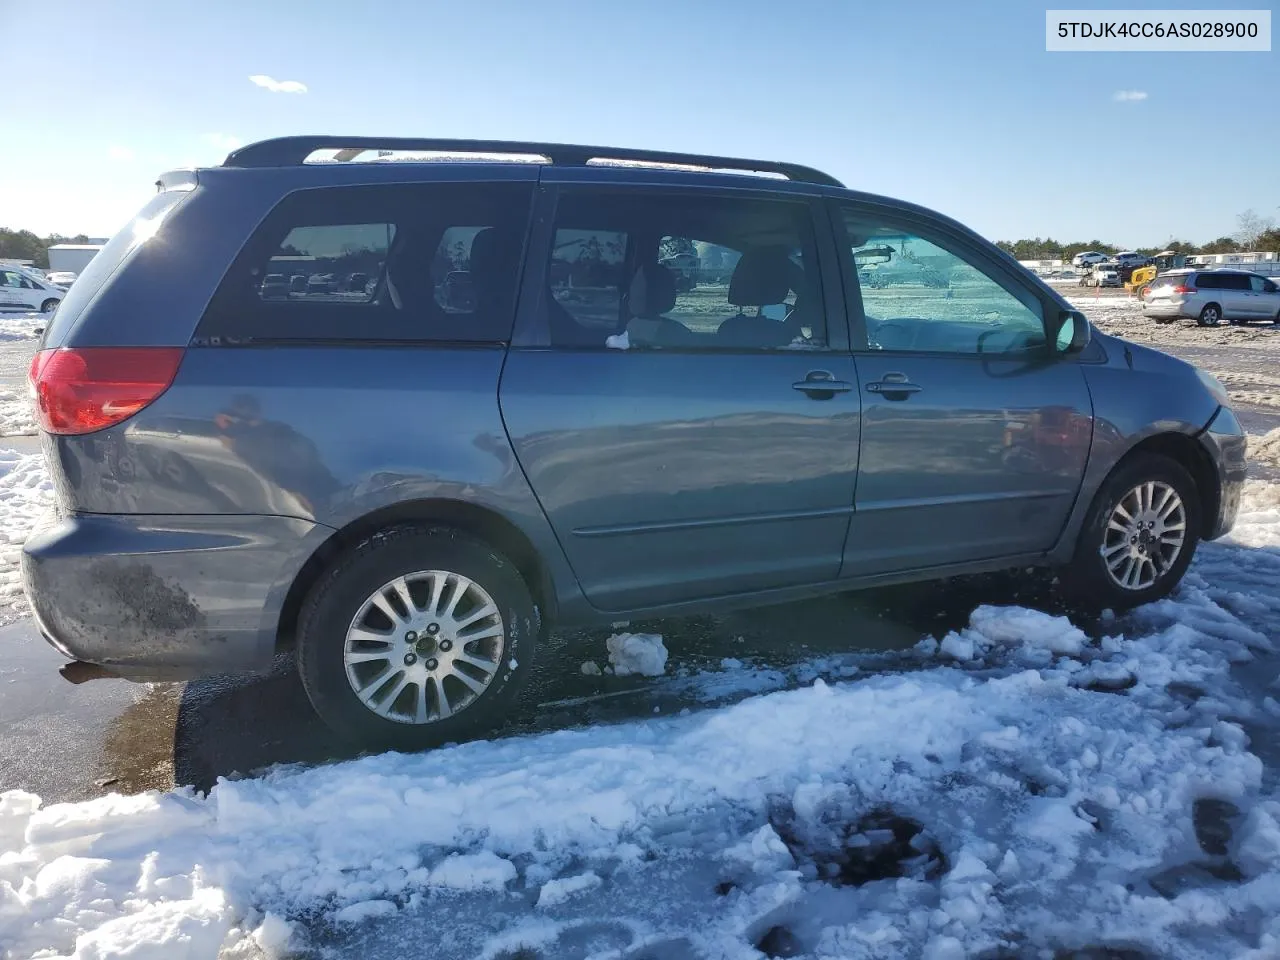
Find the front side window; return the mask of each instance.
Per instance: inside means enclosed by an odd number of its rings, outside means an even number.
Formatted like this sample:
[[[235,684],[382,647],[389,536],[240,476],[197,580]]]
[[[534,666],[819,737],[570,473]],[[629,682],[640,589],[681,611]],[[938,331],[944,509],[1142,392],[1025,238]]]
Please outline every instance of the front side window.
[[[246,245],[220,287],[201,323],[199,335],[234,340],[382,340],[496,342],[509,339],[514,317],[516,289],[533,187],[523,183],[367,185],[299,191],[281,201]]]
[[[1251,289],[1250,285],[1249,278],[1241,274],[1228,274],[1221,277],[1222,283],[1219,285],[1224,289],[1240,291],[1246,291]]]
[[[551,290],[546,303],[546,319],[553,345],[661,350],[765,350],[819,348],[826,346],[826,321],[822,305],[810,213],[806,203],[697,195],[587,189],[565,191],[558,204],[548,272]]]
[[[1277,291],[1277,285],[1272,281],[1259,275],[1250,276],[1250,281],[1252,288],[1255,292],[1260,292],[1273,293]]]
[[[21,276],[15,272],[9,271],[4,271],[0,273],[0,278],[5,286],[16,288],[21,288],[23,285]]]
[[[880,350],[974,355],[1019,354],[1046,346],[1042,303],[1031,292],[993,278],[974,255],[945,239],[922,236],[918,228],[844,207],[840,218],[857,282],[849,287],[860,290],[869,349]]]

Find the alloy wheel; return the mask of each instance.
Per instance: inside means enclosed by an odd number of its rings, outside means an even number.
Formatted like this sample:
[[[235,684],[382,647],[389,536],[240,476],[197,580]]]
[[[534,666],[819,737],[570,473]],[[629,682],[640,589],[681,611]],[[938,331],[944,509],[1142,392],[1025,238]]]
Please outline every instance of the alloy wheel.
[[[497,605],[483,586],[460,574],[437,569],[408,574],[386,583],[364,601],[347,630],[344,648],[345,673],[352,690],[366,707],[379,716],[395,722],[421,725],[444,719],[468,708],[490,685],[500,668],[505,645],[505,627]]]
[[[1149,588],[1174,565],[1184,547],[1187,527],[1187,513],[1181,497],[1171,485],[1161,481],[1147,481],[1131,489],[1114,507],[1107,524],[1100,553],[1110,579],[1118,586],[1127,591],[1141,591]]]

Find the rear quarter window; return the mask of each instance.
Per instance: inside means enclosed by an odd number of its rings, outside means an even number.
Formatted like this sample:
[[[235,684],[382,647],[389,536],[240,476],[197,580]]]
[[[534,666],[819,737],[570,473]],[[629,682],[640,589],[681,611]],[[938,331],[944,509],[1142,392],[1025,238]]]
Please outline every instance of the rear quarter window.
[[[332,341],[502,342],[509,339],[513,323],[516,292],[533,191],[531,184],[506,182],[373,185],[301,190],[283,199],[253,234],[222,281],[197,330],[197,339],[207,342]]]
[[[107,243],[78,275],[74,283],[63,298],[46,330],[40,348],[54,348],[62,345],[84,309],[95,298],[107,281],[142,245],[158,235],[163,229],[163,222],[174,209],[191,195],[187,190],[171,190],[156,194],[136,216]]]

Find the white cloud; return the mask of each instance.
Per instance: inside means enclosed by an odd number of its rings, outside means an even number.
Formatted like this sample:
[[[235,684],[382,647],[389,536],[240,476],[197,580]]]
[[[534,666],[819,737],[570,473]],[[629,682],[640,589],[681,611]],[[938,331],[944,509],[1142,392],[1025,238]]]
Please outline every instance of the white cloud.
[[[274,93],[290,93],[299,94],[306,93],[308,88],[304,83],[294,80],[277,80],[268,75],[251,75],[249,81]]]
[[[229,153],[243,145],[243,141],[236,136],[222,133],[205,133],[202,137],[206,142],[221,151]]]
[[[125,161],[132,160],[135,155],[133,150],[127,147],[119,145],[110,145],[107,150],[108,157],[113,160],[120,161]]]
[[[1114,93],[1112,99],[1117,102],[1139,102],[1148,99],[1148,92],[1139,90],[1119,90]]]

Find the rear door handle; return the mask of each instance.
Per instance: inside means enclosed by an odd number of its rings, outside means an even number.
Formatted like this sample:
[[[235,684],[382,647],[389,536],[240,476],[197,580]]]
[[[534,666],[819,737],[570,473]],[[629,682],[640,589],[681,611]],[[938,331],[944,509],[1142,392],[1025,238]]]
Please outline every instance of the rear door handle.
[[[866,390],[872,393],[879,394],[892,401],[905,400],[912,394],[920,392],[922,387],[911,382],[905,373],[894,372],[884,373],[882,380],[866,383]]]
[[[834,394],[848,392],[853,389],[853,384],[846,381],[836,380],[829,371],[821,370],[816,370],[808,373],[805,379],[792,384],[793,389],[804,392],[814,399],[830,399]]]

